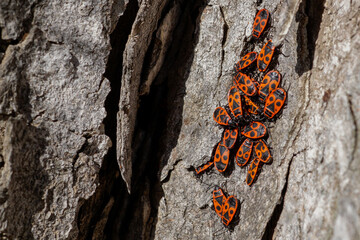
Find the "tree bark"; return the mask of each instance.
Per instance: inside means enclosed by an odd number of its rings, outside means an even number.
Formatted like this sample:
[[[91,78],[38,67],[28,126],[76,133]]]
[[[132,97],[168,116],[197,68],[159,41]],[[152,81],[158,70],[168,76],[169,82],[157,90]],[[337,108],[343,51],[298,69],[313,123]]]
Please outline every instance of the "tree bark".
[[[113,1],[15,1],[0,2],[0,232],[2,237],[10,239],[360,239],[360,201],[359,197],[360,165],[359,131],[360,107],[360,14],[358,1],[310,0],[267,1],[201,0],[185,1],[137,0]],[[259,52],[267,39],[272,39],[277,49],[271,67],[282,74],[281,86],[288,92],[286,105],[277,121],[265,123],[269,131],[268,141],[273,159],[271,164],[264,164],[256,181],[250,188],[245,182],[247,168],[239,168],[232,158],[230,170],[224,175],[213,169],[199,178],[194,175],[194,168],[210,159],[214,146],[220,139],[223,130],[212,119],[214,108],[227,104],[227,92],[232,85],[233,65],[249,50]],[[217,185],[240,200],[239,222],[230,231],[212,209],[212,191]],[[264,39],[256,42],[250,40],[254,15],[264,7],[271,13],[270,27]]]

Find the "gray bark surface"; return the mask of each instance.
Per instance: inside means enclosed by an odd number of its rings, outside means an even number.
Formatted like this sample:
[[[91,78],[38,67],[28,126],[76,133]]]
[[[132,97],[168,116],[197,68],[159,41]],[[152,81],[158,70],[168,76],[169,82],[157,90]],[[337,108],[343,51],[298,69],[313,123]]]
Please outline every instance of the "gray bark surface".
[[[1,151],[3,166],[1,170],[1,186],[2,200],[0,222],[0,231],[13,239],[42,239],[73,238],[77,236],[76,217],[81,202],[93,195],[98,183],[98,175],[103,159],[111,144],[110,139],[104,134],[102,123],[105,113],[104,102],[110,89],[109,81],[103,77],[110,48],[109,40],[110,16],[111,4],[104,1],[95,6],[89,1],[80,3],[75,1],[66,5],[52,1],[44,1],[34,4],[29,15],[18,12],[31,10],[22,6],[22,0],[16,4],[1,3],[1,22],[5,24],[2,37],[6,40],[10,39],[16,42],[7,46],[0,67]]]
[[[0,2],[0,235],[8,239],[360,239],[360,151],[359,144],[360,94],[360,3],[356,1],[319,0],[223,1],[162,1],[158,0],[98,1],[16,1]],[[217,106],[227,104],[227,92],[232,84],[233,66],[249,49],[252,24],[256,10],[267,8],[271,14],[271,25],[267,37],[275,43],[279,50],[274,58],[275,66],[283,75],[281,86],[288,91],[287,105],[277,121],[266,123],[273,161],[263,166],[256,182],[250,188],[245,182],[247,168],[239,168],[233,160],[231,170],[224,176],[214,169],[198,179],[192,169],[209,160],[214,146],[221,139],[222,129],[213,121],[212,114]],[[240,200],[239,221],[232,230],[226,229],[212,208],[212,190],[217,185]],[[264,43],[256,43],[254,51],[259,52]]]

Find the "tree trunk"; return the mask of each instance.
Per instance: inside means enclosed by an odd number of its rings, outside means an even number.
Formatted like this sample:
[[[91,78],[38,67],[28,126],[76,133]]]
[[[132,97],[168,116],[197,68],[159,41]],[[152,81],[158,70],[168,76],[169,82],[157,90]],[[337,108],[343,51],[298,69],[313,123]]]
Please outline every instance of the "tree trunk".
[[[360,2],[327,0],[247,1],[160,0],[90,1],[15,1],[0,1],[0,236],[6,239],[360,239],[360,149],[358,145],[360,117]],[[276,49],[270,68],[278,70],[282,75],[281,85],[287,92],[287,104],[277,120],[265,123],[269,132],[267,143],[271,148],[272,162],[263,165],[255,183],[250,188],[246,183],[247,167],[239,168],[232,159],[225,175],[213,169],[197,178],[193,169],[210,159],[215,145],[220,141],[223,129],[214,122],[212,115],[215,107],[227,105],[227,92],[233,84],[234,64],[246,53],[252,50],[259,52],[267,39],[272,39]],[[226,193],[239,199],[239,214],[232,228],[226,228],[212,208],[212,192],[215,186],[221,186]],[[263,39],[256,41],[250,40],[255,13],[264,7],[271,13],[270,26]]]

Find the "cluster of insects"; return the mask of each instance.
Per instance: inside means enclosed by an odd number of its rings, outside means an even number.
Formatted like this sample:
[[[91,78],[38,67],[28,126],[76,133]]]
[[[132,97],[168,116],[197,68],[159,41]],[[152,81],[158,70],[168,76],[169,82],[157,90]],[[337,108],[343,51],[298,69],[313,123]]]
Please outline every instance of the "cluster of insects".
[[[200,175],[214,167],[221,173],[225,173],[230,163],[231,159],[235,158],[236,164],[240,167],[244,167],[249,163],[246,179],[246,183],[250,186],[255,182],[262,164],[271,162],[272,157],[266,139],[268,135],[268,130],[264,123],[270,121],[274,120],[284,106],[287,94],[285,90],[280,87],[281,75],[278,70],[271,70],[274,53],[276,46],[269,39],[262,47],[259,54],[255,51],[251,51],[244,55],[240,61],[235,64],[235,74],[233,78],[233,85],[228,92],[228,105],[217,107],[213,113],[213,117],[216,123],[220,125],[224,129],[221,140],[215,146],[210,160],[195,169],[196,174]],[[221,218],[224,225],[228,226],[237,211],[238,201],[234,196],[226,197],[220,188],[216,188],[213,192],[213,204],[216,212]],[[269,11],[265,9],[261,9],[256,15],[253,26],[252,36],[252,40],[259,42],[261,34],[264,34],[270,15]]]

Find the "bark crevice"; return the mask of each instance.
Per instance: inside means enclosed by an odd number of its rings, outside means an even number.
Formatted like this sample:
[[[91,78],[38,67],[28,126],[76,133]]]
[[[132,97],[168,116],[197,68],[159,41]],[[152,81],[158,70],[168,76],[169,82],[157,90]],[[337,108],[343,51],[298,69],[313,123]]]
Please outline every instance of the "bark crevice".
[[[289,163],[286,174],[285,183],[283,189],[282,189],[278,204],[275,207],[270,219],[267,223],[264,233],[262,237],[262,240],[269,240],[273,239],[273,236],[282,212],[283,211],[285,198],[288,186],[290,172],[291,170],[291,166],[294,159],[297,155],[306,151],[307,149],[305,148],[293,154],[289,162]]]
[[[218,79],[218,83],[222,75],[223,69],[223,65],[225,54],[225,46],[228,35],[229,26],[228,26],[223,9],[220,5],[219,7],[220,11],[222,19],[223,19],[223,32],[222,45],[221,58],[221,62],[220,75]]]
[[[160,199],[164,196],[159,176],[162,164],[165,149],[175,146],[177,140],[176,127],[173,133],[171,142],[164,142],[163,135],[167,134],[165,126],[168,122],[173,109],[182,106],[174,106],[172,100],[184,97],[184,85],[188,72],[189,62],[192,58],[196,37],[197,23],[204,1],[199,0],[191,2],[178,1],[181,11],[178,22],[175,26],[174,37],[165,56],[164,62],[158,75],[151,86],[149,94],[140,97],[133,139],[132,195],[128,194],[126,185],[121,178],[116,161],[116,122],[121,84],[123,52],[138,10],[137,1],[130,1],[124,13],[120,18],[111,38],[112,49],[110,54],[106,71],[104,75],[111,82],[111,90],[105,102],[107,116],[104,120],[105,133],[111,138],[113,144],[105,158],[100,173],[100,185],[94,195],[82,205],[79,211],[77,223],[80,231],[80,239],[86,239],[96,237],[115,239],[122,237],[131,238],[153,239],[155,235],[155,228],[157,220],[157,211]],[[166,5],[159,22],[161,22],[174,5]],[[151,58],[146,58],[142,67],[151,65]],[[181,72],[181,76],[173,76],[174,72]],[[151,44],[147,54],[152,54]],[[181,117],[176,125],[181,127]],[[151,34],[154,38],[158,28]],[[146,75],[142,69],[142,77]],[[184,102],[180,100],[175,104]],[[181,111],[177,113],[181,116]]]
[[[117,118],[117,113],[119,109],[119,104],[122,73],[123,53],[134,21],[139,8],[137,0],[130,0],[126,6],[124,13],[120,17],[116,26],[110,36],[110,41],[112,49],[110,52],[104,76],[110,81],[110,91],[105,102],[105,107],[107,114],[103,121],[105,134],[110,137],[112,144],[105,157],[99,173],[99,180],[100,184],[92,197],[85,201],[79,210],[77,223],[79,230],[79,239],[89,239],[94,237],[111,238],[118,232],[114,226],[114,222],[120,219],[115,217],[119,211],[123,211],[113,202],[123,204],[123,199],[128,197],[126,185],[120,176],[119,167],[116,160],[116,148],[117,142],[116,138]]]
[[[160,70],[150,88],[149,94],[140,97],[140,104],[137,115],[133,141],[133,162],[132,193],[127,201],[124,220],[120,226],[119,235],[128,238],[154,239],[158,214],[158,210],[160,199],[164,196],[161,179],[159,174],[168,158],[172,148],[176,145],[180,130],[182,120],[181,118],[183,103],[185,85],[197,37],[197,26],[204,1],[199,0],[191,2],[178,1],[181,11],[179,18],[174,30],[173,37]],[[150,66],[151,56],[145,59],[143,66]],[[169,5],[169,11],[172,11]]]
[[[351,96],[347,95],[348,104],[354,128],[354,140],[351,154],[351,158],[349,164],[350,167],[353,161],[354,161],[356,152],[358,148],[358,142],[359,142],[358,138],[359,134],[358,133],[359,130],[358,125],[356,119],[356,117],[353,104],[351,98]]]
[[[295,69],[297,73],[301,76],[305,72],[311,70],[313,66],[314,56],[316,48],[316,43],[320,29],[324,8],[325,0],[314,1],[308,0],[303,0],[300,4],[298,11],[296,14],[295,21],[300,22],[299,27],[297,34],[297,53],[298,57],[297,62]]]
[[[305,14],[307,15],[308,19],[306,27],[307,35],[307,45],[309,57],[309,69],[312,69],[313,65],[314,56],[316,47],[316,41],[318,37],[322,20],[324,9],[325,0],[320,0],[314,1],[310,0],[306,0],[305,7]]]

